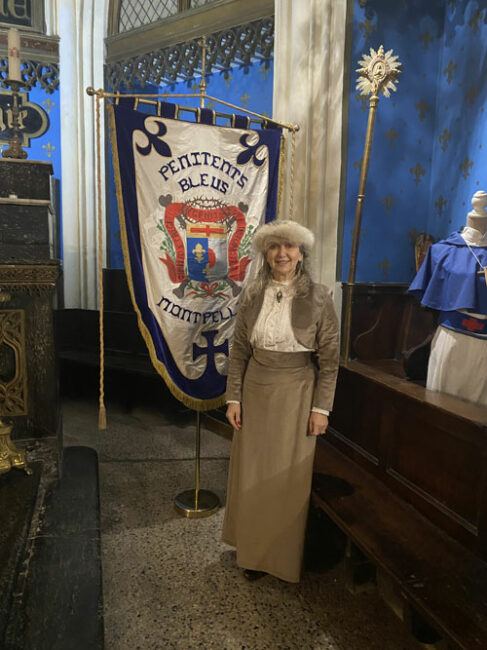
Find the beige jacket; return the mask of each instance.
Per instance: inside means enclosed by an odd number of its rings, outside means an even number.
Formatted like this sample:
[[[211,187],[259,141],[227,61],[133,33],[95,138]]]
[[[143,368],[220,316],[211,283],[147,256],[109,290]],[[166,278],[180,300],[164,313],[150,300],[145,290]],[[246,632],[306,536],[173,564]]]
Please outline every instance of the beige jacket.
[[[294,296],[291,309],[291,323],[297,341],[305,347],[316,350],[315,354],[318,368],[318,373],[314,391],[312,407],[332,411],[339,361],[338,330],[338,322],[329,290],[323,285],[312,283],[307,296]],[[249,341],[257,318],[263,303],[264,295],[263,292],[250,302],[244,305],[240,304],[234,331],[233,344],[230,355],[227,384],[226,399],[241,401],[243,379],[248,362],[252,354],[252,348]]]

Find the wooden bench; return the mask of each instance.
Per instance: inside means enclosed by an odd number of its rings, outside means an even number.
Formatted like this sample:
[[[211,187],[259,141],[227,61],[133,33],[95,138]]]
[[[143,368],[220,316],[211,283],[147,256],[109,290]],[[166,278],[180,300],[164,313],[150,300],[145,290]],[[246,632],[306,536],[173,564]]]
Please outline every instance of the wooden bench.
[[[421,632],[438,632],[447,644],[467,650],[487,648],[487,409],[441,393],[428,391],[424,386],[431,337],[435,329],[435,313],[420,307],[404,285],[356,284],[351,327],[352,355],[357,359],[341,363],[334,406],[327,436],[317,447],[313,500],[348,536],[352,548],[358,548],[376,567],[379,587],[396,611],[410,617],[412,623],[425,623]]]
[[[326,438],[319,440],[316,457],[312,503],[323,510],[337,524],[374,564],[385,571],[397,585],[406,600],[443,636],[456,647],[472,650],[487,648],[487,563],[450,537],[398,497],[381,482],[327,442]]]

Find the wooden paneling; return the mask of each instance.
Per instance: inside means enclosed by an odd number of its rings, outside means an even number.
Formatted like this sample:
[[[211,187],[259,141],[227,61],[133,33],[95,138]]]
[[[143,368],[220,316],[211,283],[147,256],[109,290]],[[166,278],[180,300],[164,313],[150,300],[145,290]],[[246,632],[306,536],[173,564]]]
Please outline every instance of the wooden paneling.
[[[483,557],[487,557],[486,517],[487,439],[487,410],[452,397],[429,391],[423,387],[394,377],[360,362],[350,362],[341,366],[334,409],[330,418],[329,441],[349,457],[372,474],[436,525]]]
[[[396,409],[391,429],[387,431],[391,439],[390,455],[387,470],[391,478],[401,483],[404,489],[415,492],[417,499],[425,499],[477,535],[482,482],[485,465],[485,460],[478,440],[469,440],[439,426],[429,425],[425,427],[425,420],[415,414],[414,407],[406,411]]]
[[[376,389],[373,384],[348,373],[340,373],[339,380],[339,387],[336,393],[331,423],[334,430],[344,437],[354,450],[356,456],[362,460],[366,465],[377,465],[380,452],[380,427],[381,413],[376,409],[371,407],[375,402]]]

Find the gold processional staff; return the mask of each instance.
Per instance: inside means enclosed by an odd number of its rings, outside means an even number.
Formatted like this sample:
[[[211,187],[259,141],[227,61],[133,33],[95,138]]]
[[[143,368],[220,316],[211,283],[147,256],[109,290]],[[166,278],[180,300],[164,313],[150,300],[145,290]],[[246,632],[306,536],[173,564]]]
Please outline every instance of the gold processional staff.
[[[370,55],[364,54],[362,60],[358,62],[361,67],[356,70],[360,74],[356,87],[362,95],[371,95],[369,102],[369,112],[363,160],[362,162],[358,196],[356,206],[351,255],[350,260],[348,280],[345,286],[345,316],[342,354],[345,361],[349,360],[350,356],[351,317],[352,311],[357,259],[359,246],[363,204],[365,196],[365,188],[370,158],[372,141],[379,95],[381,91],[385,97],[390,97],[390,91],[395,91],[398,77],[403,70],[397,56],[392,55],[392,49],[385,53],[382,44],[376,53],[371,47]]]

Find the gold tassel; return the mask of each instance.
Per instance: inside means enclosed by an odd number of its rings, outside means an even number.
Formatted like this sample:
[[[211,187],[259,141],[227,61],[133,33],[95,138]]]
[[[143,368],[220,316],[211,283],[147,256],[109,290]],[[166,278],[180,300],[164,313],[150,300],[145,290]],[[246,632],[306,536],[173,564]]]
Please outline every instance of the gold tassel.
[[[101,430],[106,430],[107,428],[107,424],[106,409],[104,404],[100,404],[99,408],[98,429]]]

